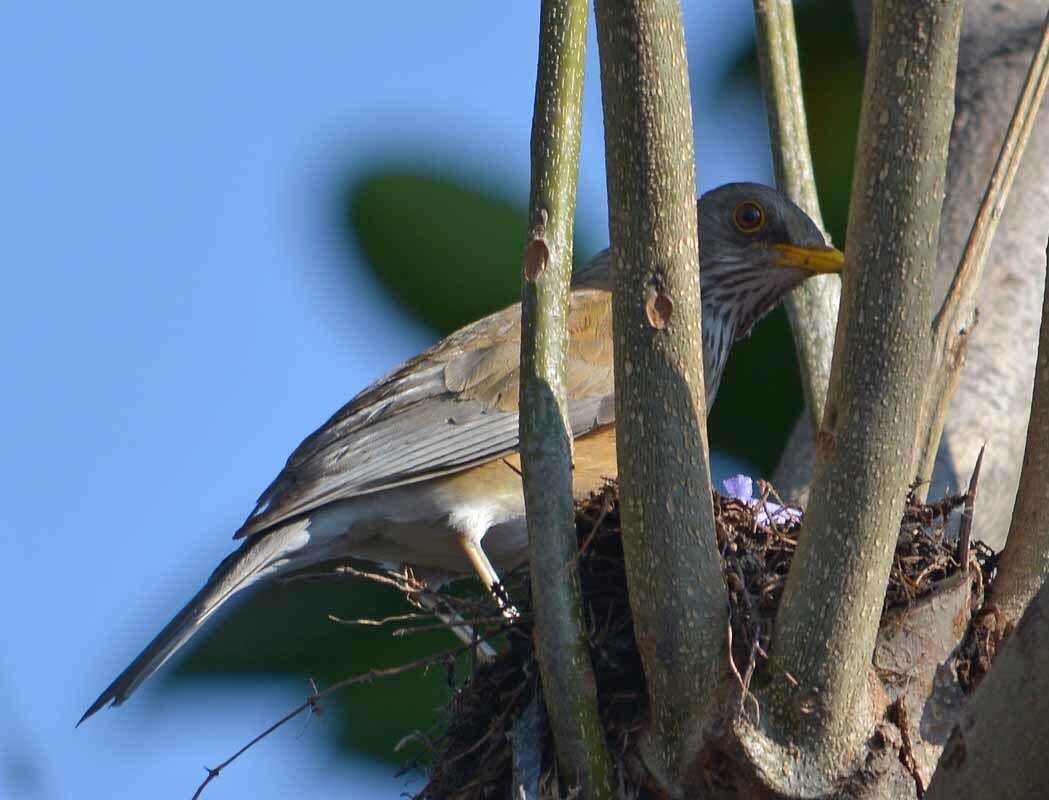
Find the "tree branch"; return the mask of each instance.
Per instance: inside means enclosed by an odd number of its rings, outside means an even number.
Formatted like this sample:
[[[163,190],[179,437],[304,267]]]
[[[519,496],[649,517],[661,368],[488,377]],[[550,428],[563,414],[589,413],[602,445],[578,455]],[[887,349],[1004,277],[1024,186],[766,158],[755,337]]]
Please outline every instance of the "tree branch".
[[[1049,81],[1049,17],[1047,15],[1038,48],[1034,55],[1008,129],[950,288],[933,325],[933,370],[919,432],[923,438],[919,452],[918,475],[926,479],[931,477],[950,402],[956,388],[965,359],[968,337],[976,323],[975,298],[995,233]]]
[[[965,707],[949,739],[926,795],[927,800],[989,800],[1043,796],[1049,780],[1049,760],[1045,756],[1045,746],[1049,738],[1049,671],[1044,667],[1049,660],[1049,583],[1041,588],[997,658],[992,669]]]
[[[577,551],[572,486],[572,438],[567,412],[566,381],[569,297],[588,9],[586,0],[543,0],[541,7],[539,51],[531,146],[532,169],[529,232],[523,260],[520,410],[520,438],[533,596],[536,652],[559,764],[570,786],[581,788],[583,798],[612,798],[614,784],[613,770],[598,712],[596,690],[582,610],[581,592],[576,571],[570,567]]]
[[[792,0],[754,0],[758,59],[768,121],[776,185],[812,218],[820,228],[824,230],[815,183],[803,96]],[[809,279],[786,297],[785,305],[792,329],[802,380],[802,386],[813,429],[817,430],[822,419],[830,373],[841,288],[840,278],[834,274]]]
[[[717,695],[721,677],[728,676],[724,632],[727,621],[727,599],[717,554],[710,489],[703,377],[692,119],[681,12],[679,0],[598,0],[595,5],[601,61],[613,281],[617,446],[624,550],[633,621],[650,699],[650,719],[643,748],[649,769],[669,786],[680,786],[707,722],[718,713]]]
[[[999,572],[991,588],[990,602],[998,606],[1009,623],[1017,622],[1030,601],[1049,576],[1049,327],[1049,245],[1046,246],[1047,276],[1043,298],[1041,325],[1031,409],[1023,465],[1007,542],[999,567]]]
[[[935,263],[963,0],[909,2],[886,0],[875,7],[851,200],[842,310],[825,415],[817,440],[817,468],[804,528],[777,617],[766,696],[768,731],[775,742],[802,742],[808,758],[827,766],[810,772],[814,778],[832,779],[834,766],[842,767],[869,731],[872,705],[867,689],[873,649],[907,485],[911,480],[916,431],[928,364],[931,317],[930,287]]]

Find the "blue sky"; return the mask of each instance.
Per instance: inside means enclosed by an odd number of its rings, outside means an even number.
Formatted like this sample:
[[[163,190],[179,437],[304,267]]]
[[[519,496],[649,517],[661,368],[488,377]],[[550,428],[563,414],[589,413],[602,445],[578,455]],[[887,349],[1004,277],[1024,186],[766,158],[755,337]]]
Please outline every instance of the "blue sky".
[[[275,4],[5,4],[0,12],[0,91],[6,114],[0,130],[0,248],[5,286],[0,298],[3,363],[0,537],[7,561],[0,592],[5,630],[0,657],[0,798],[189,797],[207,765],[224,757],[303,696],[304,681],[147,686],[129,703],[73,730],[82,710],[197,588],[231,546],[229,536],[298,442],[364,385],[431,342],[432,334],[393,308],[335,233],[334,181],[388,155],[405,155],[493,179],[524,200],[528,191],[528,141],[535,75],[537,3],[329,3],[277,8]],[[749,3],[695,4],[686,13],[695,86],[700,189],[731,180],[769,180],[763,117],[752,96],[728,102],[711,84],[751,30]],[[281,731],[212,784],[206,797],[397,796],[406,786],[389,765],[347,764],[327,743],[322,719]],[[581,225],[602,233],[607,224],[596,48],[591,46],[579,194]],[[348,308],[345,281],[352,280],[354,303]]]

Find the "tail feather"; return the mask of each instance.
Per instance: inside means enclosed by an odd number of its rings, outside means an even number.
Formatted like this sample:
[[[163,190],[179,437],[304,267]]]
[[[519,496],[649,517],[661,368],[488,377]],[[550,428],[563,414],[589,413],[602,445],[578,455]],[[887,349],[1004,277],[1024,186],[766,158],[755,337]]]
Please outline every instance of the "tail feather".
[[[306,545],[309,541],[308,522],[304,520],[250,538],[237,550],[225,558],[212,574],[206,584],[193,598],[163,629],[128,667],[103,691],[78,722],[78,726],[105,706],[121,704],[189,640],[204,623],[225,601],[263,576],[274,573],[288,563],[288,556]]]

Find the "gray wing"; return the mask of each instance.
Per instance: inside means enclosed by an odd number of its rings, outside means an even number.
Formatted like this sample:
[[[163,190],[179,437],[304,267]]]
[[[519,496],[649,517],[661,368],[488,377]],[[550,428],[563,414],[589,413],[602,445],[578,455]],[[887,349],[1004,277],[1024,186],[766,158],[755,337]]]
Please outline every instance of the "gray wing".
[[[256,507],[235,536],[240,537],[261,531],[331,502],[456,472],[518,450],[518,417],[517,408],[520,342],[520,308],[517,304],[461,329],[364,390],[301,444],[291,456],[283,470],[261,496]],[[568,370],[569,420],[575,437],[614,420],[610,296],[592,271],[585,273],[587,289],[574,291],[569,319],[571,338]]]

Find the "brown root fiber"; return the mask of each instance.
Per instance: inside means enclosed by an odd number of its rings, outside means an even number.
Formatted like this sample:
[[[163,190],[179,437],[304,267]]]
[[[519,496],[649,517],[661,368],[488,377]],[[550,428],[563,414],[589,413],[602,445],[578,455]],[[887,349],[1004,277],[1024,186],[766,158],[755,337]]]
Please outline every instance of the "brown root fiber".
[[[445,731],[438,741],[429,781],[418,797],[422,800],[505,798],[513,795],[511,727],[540,690],[532,645],[526,569],[508,578],[512,598],[523,615],[506,633],[508,644],[493,663],[480,667],[454,695]],[[629,785],[631,778],[623,767],[646,716],[645,680],[635,643],[623,561],[616,487],[612,483],[577,508],[577,531],[580,547],[576,564],[582,584],[601,717],[612,753],[619,761],[621,779]],[[765,486],[761,502],[755,505],[714,494],[718,544],[731,606],[733,668],[744,688],[765,660],[776,611],[802,526],[794,517],[773,524],[762,511],[770,490]],[[942,581],[960,572],[955,541],[946,531],[948,517],[965,501],[962,495],[931,504],[919,503],[912,494],[906,504],[883,613],[904,608],[932,592]],[[547,728],[543,735],[544,784],[556,781],[552,738]],[[974,558],[986,576],[990,571],[989,550],[977,547]],[[645,796],[644,787],[632,787],[637,796]],[[506,622],[493,616],[492,629]]]

